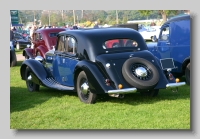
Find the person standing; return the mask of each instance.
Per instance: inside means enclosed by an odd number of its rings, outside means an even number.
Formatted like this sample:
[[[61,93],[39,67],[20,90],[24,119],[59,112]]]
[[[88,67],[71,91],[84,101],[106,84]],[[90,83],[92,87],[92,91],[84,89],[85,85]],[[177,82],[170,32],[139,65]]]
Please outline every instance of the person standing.
[[[14,39],[14,33],[12,29],[12,26],[10,29],[10,41],[13,41]]]
[[[99,22],[95,21],[95,24],[93,28],[99,28],[98,23]]]
[[[13,27],[11,27],[10,30],[10,46],[13,50],[14,48],[14,34]]]
[[[78,29],[77,23],[75,23],[73,27],[73,29]]]

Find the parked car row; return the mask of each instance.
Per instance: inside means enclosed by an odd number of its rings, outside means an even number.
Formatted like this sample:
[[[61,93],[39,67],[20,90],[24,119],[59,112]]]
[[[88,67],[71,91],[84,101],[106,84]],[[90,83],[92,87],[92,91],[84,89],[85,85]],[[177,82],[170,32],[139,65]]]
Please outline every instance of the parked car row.
[[[18,50],[23,49],[27,47],[27,45],[30,45],[31,43],[31,41],[29,36],[28,34],[25,38],[21,33],[15,32],[14,33],[14,47]]]
[[[170,71],[174,68],[173,59],[171,58],[165,58],[160,60],[149,51],[144,40],[137,30],[126,28],[100,28],[98,29],[67,30],[63,31],[61,29],[53,30],[49,29],[43,30],[39,30],[34,33],[34,39],[33,43],[36,48],[26,48],[23,53],[24,56],[28,55],[27,59],[23,61],[20,70],[22,80],[25,80],[28,90],[32,92],[35,91],[39,91],[40,86],[44,86],[52,89],[63,90],[68,90],[76,92],[80,100],[84,103],[95,103],[98,95],[108,95],[112,97],[116,97],[123,98],[125,94],[138,92],[150,96],[157,96],[160,89],[164,89],[169,88],[177,92],[177,87],[185,85],[185,82],[178,82]]]
[[[25,58],[20,68],[20,73],[22,80],[25,80],[27,88],[30,92],[39,91],[40,86],[44,86],[48,88],[64,91],[66,90],[76,92],[81,102],[91,104],[96,102],[98,96],[103,95],[107,95],[114,97],[123,98],[126,94],[139,92],[143,95],[152,96],[157,96],[160,89],[170,88],[174,92],[178,92],[178,87],[185,85],[187,83],[190,84],[190,16],[185,16],[183,17],[179,17],[169,20],[159,28],[160,31],[156,42],[146,44],[145,40],[139,31],[133,29],[121,27],[116,27],[93,29],[80,29],[74,30],[62,28],[37,29],[34,33],[32,42],[23,51],[23,55]],[[186,76],[186,83],[176,80],[178,74]],[[16,57],[16,55],[11,54],[11,57]]]

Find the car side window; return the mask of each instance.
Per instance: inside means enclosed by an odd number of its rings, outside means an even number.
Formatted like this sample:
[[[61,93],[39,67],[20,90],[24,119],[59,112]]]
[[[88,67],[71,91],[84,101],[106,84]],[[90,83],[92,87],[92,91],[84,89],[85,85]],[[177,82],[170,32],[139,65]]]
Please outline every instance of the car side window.
[[[160,38],[160,40],[167,41],[169,38],[169,27],[164,27],[163,29],[162,27]]]
[[[42,37],[42,35],[43,34],[39,33],[39,40],[40,40],[44,39]]]
[[[39,40],[39,36],[38,33],[34,33],[34,39],[35,41]]]
[[[65,36],[61,36],[58,38],[58,42],[57,51],[64,52],[65,52],[64,41],[65,43]]]
[[[65,42],[66,48],[66,52],[70,53],[71,54],[76,54],[77,50],[77,42],[73,37],[69,36],[67,37],[66,38],[66,44]]]
[[[110,40],[107,40],[107,41],[103,43],[103,49],[110,49],[114,48],[127,47],[138,47],[138,44],[136,40],[126,39],[114,39]]]

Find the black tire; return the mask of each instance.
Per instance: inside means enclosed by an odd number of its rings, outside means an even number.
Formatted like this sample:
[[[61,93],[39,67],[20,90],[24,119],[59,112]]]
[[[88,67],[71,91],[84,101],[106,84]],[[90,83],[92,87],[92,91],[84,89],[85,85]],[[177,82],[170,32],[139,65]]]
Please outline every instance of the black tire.
[[[88,84],[87,76],[86,75],[84,71],[81,71],[78,76],[77,80],[77,84],[76,87],[78,96],[80,100],[81,101],[87,104],[94,104],[96,100],[97,96],[97,94],[92,93],[89,89],[88,87],[88,91],[84,94],[84,93],[81,88],[81,87],[84,83]]]
[[[31,75],[31,70],[27,65],[26,69],[25,74],[26,83],[27,87],[30,92],[39,91],[39,88],[40,86],[27,78]]]
[[[17,65],[17,59],[15,51],[10,51],[10,67],[13,67]]]
[[[159,73],[154,65],[150,62],[142,58],[134,57],[135,58],[131,58],[124,62],[122,69],[122,73],[124,78],[130,85],[135,87],[139,89],[153,89],[155,87],[159,80]],[[138,68],[142,68],[146,70],[146,74],[147,74],[145,77],[139,76],[136,74],[136,69]]]
[[[155,89],[147,91],[142,91],[140,92],[142,96],[152,97],[156,97],[158,95],[159,91],[159,89]]]
[[[189,86],[190,84],[190,64],[189,62],[186,68],[185,73],[186,82]]]

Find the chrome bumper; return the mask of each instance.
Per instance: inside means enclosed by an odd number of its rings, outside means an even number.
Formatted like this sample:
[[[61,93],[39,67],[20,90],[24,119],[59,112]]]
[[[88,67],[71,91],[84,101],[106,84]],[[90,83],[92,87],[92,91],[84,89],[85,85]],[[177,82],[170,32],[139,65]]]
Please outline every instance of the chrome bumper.
[[[173,88],[185,85],[187,83],[183,82],[178,82],[180,83],[168,83],[166,86],[166,88]]]
[[[125,89],[112,90],[108,90],[108,94],[124,94],[133,93],[137,92],[137,89],[135,88],[127,88]]]

